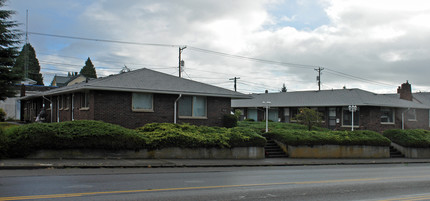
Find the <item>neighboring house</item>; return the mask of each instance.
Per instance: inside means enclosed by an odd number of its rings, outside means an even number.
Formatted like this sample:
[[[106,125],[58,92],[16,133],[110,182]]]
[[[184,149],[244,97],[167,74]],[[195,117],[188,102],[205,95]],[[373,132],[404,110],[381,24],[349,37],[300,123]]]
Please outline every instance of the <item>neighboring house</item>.
[[[43,91],[46,91],[54,88],[55,87],[51,87],[39,85],[32,85],[38,83],[35,81],[33,81],[29,79],[25,79],[25,80],[21,82],[21,85],[18,84],[14,86],[16,93],[17,91],[16,97],[10,97],[3,101],[0,101],[0,108],[2,108],[6,113],[6,118],[9,119],[20,120],[21,118],[21,111],[20,96],[31,95],[33,95]]]
[[[253,99],[232,100],[232,108],[241,110],[243,115],[242,119],[251,119],[259,121],[265,120],[265,109],[266,105],[262,102],[271,102],[269,112],[268,119],[277,122],[296,122],[295,117],[299,112],[299,109],[305,107],[314,109],[323,114],[323,126],[331,129],[342,130],[351,129],[352,125],[352,114],[349,110],[348,105],[357,105],[358,111],[354,113],[354,128],[381,131],[396,128],[415,128],[430,129],[429,115],[430,103],[430,95],[422,93],[415,94],[412,96],[410,84],[407,82],[398,88],[398,94],[378,94],[358,89],[349,89],[310,91],[287,92],[256,94],[252,94]]]
[[[136,128],[148,123],[156,122],[185,123],[214,126],[222,126],[222,119],[225,114],[231,114],[231,98],[250,98],[250,96],[229,90],[198,82],[162,73],[144,68],[137,70],[66,86],[35,95],[24,97],[22,100],[26,121],[34,121],[43,106],[47,109],[47,120],[54,122],[60,122],[74,120],[99,120],[120,125],[129,128]]]
[[[86,81],[88,79],[83,75],[79,74],[76,72],[71,74],[70,75],[70,72],[68,76],[61,76],[55,75],[51,83],[51,86],[61,87],[66,86],[72,85],[78,83]]]

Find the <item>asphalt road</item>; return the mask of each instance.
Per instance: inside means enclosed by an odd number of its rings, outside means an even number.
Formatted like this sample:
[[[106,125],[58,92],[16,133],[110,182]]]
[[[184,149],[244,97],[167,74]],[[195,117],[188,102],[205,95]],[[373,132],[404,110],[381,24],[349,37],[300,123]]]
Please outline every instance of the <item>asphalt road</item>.
[[[419,165],[386,165],[322,166],[268,167],[201,168],[155,168],[125,169],[52,169],[30,170],[0,170],[0,201],[7,200],[430,200],[430,165],[426,164]]]

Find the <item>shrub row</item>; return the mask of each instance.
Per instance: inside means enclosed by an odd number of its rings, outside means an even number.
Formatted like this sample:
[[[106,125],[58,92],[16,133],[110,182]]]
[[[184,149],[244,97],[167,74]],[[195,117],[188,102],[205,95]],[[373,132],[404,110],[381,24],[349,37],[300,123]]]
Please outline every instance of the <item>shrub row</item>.
[[[304,145],[308,146],[319,145],[357,145],[380,146],[390,146],[390,140],[378,133],[373,131],[317,131],[295,130],[279,130],[272,131],[262,135],[276,140],[277,140],[287,145],[297,146]]]
[[[307,128],[305,125],[293,123],[287,123],[273,122],[269,122],[269,131],[282,130],[307,130]],[[248,128],[252,129],[258,133],[262,134],[265,133],[266,123],[264,122],[259,122],[243,121],[239,121],[238,123],[238,127]],[[330,131],[326,128],[316,127],[312,127],[313,132],[314,131]]]
[[[383,134],[384,136],[388,138],[393,142],[400,145],[405,147],[424,148],[429,148],[430,146],[430,131],[426,130],[418,129],[408,130],[392,129],[390,130],[386,130]]]
[[[245,146],[265,146],[266,140],[252,130],[245,128],[231,128],[233,129],[199,126],[194,126],[186,124],[179,125],[164,123],[158,123],[148,124],[143,127],[134,130],[125,128],[117,125],[96,121],[80,120],[58,123],[43,124],[37,123],[8,128],[5,135],[2,130],[0,133],[0,156],[7,152],[9,157],[23,157],[37,150],[44,149],[95,149],[118,150],[158,149],[168,147],[185,147],[189,148],[206,147],[214,147],[225,148]]]

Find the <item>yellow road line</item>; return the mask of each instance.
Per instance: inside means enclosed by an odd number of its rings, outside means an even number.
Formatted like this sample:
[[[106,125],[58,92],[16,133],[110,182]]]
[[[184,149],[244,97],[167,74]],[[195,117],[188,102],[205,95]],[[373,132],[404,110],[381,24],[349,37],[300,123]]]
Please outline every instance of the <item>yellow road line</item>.
[[[426,195],[424,196],[418,196],[410,197],[396,198],[381,200],[378,201],[411,201],[426,200],[430,200],[430,195]]]
[[[165,191],[188,190],[208,189],[227,188],[240,187],[263,186],[279,185],[298,184],[311,184],[334,183],[349,182],[372,181],[384,180],[400,178],[430,177],[430,175],[422,175],[420,176],[394,177],[376,178],[349,179],[339,180],[330,180],[314,181],[292,182],[269,183],[253,184],[226,185],[214,186],[190,187],[171,188],[157,189],[135,190],[112,191],[98,192],[74,193],[61,194],[39,195],[24,196],[4,197],[0,197],[0,201],[26,200],[37,199],[60,198],[64,198],[86,196],[99,195],[114,194],[131,193],[154,192]],[[390,199],[385,201],[391,201]],[[400,200],[398,199],[392,199],[395,200]]]

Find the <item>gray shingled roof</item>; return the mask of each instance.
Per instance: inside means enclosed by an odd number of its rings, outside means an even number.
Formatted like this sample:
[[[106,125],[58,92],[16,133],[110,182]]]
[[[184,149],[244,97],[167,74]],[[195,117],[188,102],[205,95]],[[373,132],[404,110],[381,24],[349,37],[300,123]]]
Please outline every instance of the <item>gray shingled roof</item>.
[[[67,86],[51,90],[39,95],[47,96],[80,91],[87,90],[100,90],[119,91],[142,92],[152,93],[175,94],[209,96],[221,97],[240,98],[251,98],[251,96],[226,89],[178,77],[144,68],[120,74],[119,74],[75,84],[76,85]]]
[[[267,93],[268,94],[253,94],[253,99],[236,100],[232,100],[232,107],[236,108],[247,107],[264,107],[263,101],[271,101],[270,107],[327,107],[355,105],[360,106],[380,106],[385,107],[408,108],[415,108],[430,109],[430,105],[426,105],[411,101],[403,100],[399,98],[396,98],[390,95],[377,94],[359,89],[340,89],[338,90],[305,91],[293,92]]]

